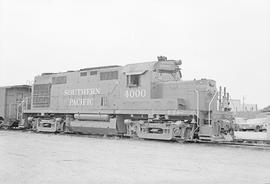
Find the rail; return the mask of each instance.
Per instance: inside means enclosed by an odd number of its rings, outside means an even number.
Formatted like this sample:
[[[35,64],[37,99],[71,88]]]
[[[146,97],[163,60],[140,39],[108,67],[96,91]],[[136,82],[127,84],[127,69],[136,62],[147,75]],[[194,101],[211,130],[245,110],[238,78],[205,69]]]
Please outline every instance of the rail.
[[[218,92],[219,91],[216,91],[213,97],[209,103],[208,110],[208,122],[210,127],[211,125],[211,115],[210,117],[211,113],[210,115],[211,111],[211,105]]]
[[[199,127],[199,91],[197,89],[193,91],[197,92],[196,93],[196,104],[197,102],[196,107],[196,117],[197,115],[196,121],[197,127],[193,130],[191,134],[193,138],[193,136],[194,134]]]
[[[25,111],[23,110],[27,110],[30,108],[28,107],[30,102],[29,99],[29,97],[27,97],[23,99],[17,106],[17,113],[16,117],[17,115],[17,120],[21,119],[20,118],[20,114],[21,114]],[[20,110],[21,107],[21,112]]]
[[[197,125],[199,121],[199,91],[197,89],[195,90],[197,98],[196,100],[197,104],[196,109],[197,107],[196,111],[197,119]]]

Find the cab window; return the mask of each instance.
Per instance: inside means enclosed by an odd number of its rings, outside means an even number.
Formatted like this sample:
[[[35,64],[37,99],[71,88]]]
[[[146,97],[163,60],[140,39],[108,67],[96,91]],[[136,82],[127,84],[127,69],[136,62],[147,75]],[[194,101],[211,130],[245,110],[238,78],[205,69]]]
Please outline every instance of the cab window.
[[[135,87],[139,86],[139,80],[140,82],[139,78],[140,80],[140,75],[128,75],[127,78],[127,86],[130,87]]]

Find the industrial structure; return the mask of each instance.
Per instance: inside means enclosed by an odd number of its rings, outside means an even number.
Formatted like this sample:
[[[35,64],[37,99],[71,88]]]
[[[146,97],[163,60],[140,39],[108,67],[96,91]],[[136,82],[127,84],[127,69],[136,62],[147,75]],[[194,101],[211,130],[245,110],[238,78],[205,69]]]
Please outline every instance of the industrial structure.
[[[249,104],[241,102],[241,100],[239,99],[230,99],[230,104],[229,106],[233,112],[254,112],[258,111],[258,107],[257,104]]]

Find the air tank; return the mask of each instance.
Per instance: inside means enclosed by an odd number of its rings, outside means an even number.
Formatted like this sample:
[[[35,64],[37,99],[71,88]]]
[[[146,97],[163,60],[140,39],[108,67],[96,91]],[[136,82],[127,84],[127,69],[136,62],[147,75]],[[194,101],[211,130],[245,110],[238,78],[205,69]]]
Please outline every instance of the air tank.
[[[97,121],[109,121],[110,118],[109,115],[99,114],[76,114],[75,113],[74,118],[80,120]]]

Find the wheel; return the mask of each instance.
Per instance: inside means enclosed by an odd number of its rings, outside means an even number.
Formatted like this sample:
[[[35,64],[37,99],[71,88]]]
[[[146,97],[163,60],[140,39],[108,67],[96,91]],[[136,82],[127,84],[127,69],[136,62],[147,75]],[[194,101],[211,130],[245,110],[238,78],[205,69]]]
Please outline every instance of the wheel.
[[[181,136],[181,132],[179,128],[174,128],[173,131],[173,135],[174,137],[178,137]]]

